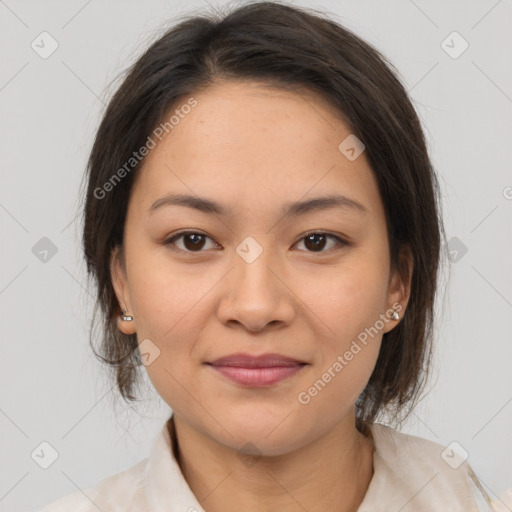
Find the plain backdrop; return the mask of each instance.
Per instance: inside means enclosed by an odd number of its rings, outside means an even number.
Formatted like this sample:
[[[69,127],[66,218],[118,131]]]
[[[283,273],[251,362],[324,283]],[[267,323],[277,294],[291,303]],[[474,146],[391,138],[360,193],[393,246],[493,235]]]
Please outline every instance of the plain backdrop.
[[[179,14],[226,5],[222,2],[158,0],[130,1],[0,1],[1,253],[0,277],[1,337],[0,366],[0,510],[35,510],[62,495],[82,489],[147,457],[151,444],[170,411],[147,381],[141,405],[129,407],[122,404],[104,368],[95,360],[88,342],[94,291],[88,288],[80,246],[80,221],[76,218],[80,184],[92,139],[110,92],[106,86],[146,48]],[[402,429],[446,445],[456,441],[469,453],[469,461],[493,498],[512,486],[512,259],[512,156],[510,150],[512,131],[512,5],[510,0],[448,1],[362,1],[295,2],[334,13],[339,21],[382,51],[395,65],[418,110],[427,135],[431,157],[441,180],[445,223],[451,252],[450,279],[439,306],[435,365],[430,390]],[[46,470],[35,463],[43,442],[50,444],[58,459]],[[54,39],[59,47],[45,59],[33,47],[43,36],[48,52]]]

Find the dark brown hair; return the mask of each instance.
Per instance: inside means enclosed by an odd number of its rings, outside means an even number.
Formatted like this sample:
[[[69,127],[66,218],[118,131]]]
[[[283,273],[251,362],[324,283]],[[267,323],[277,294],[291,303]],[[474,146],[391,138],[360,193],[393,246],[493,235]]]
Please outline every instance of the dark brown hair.
[[[179,99],[224,80],[258,81],[287,90],[311,90],[327,100],[365,146],[365,155],[376,177],[386,213],[392,267],[406,277],[408,269],[399,255],[402,246],[409,246],[414,262],[410,299],[404,316],[394,329],[384,335],[376,366],[356,406],[359,427],[374,421],[379,413],[388,410],[395,416],[409,412],[423,385],[432,353],[434,307],[443,228],[440,212],[439,186],[429,158],[421,124],[395,69],[381,53],[323,13],[274,2],[256,2],[223,14],[204,14],[186,19],[165,32],[127,71],[123,81],[109,103],[98,130],[88,163],[84,215],[83,245],[88,273],[97,287],[97,302],[102,314],[102,346],[98,357],[112,368],[122,397],[128,401],[137,400],[133,393],[139,376],[136,335],[125,335],[118,330],[117,319],[121,311],[112,286],[109,263],[111,251],[118,245],[122,251],[123,232],[130,193],[143,160],[105,192],[104,186],[145,142]]]

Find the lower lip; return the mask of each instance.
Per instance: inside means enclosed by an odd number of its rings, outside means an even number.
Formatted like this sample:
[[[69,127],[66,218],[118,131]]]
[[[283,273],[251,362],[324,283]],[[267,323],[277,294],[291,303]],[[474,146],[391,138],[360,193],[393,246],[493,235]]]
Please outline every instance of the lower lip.
[[[225,366],[217,366],[209,365],[214,369],[229,379],[239,384],[252,387],[260,387],[269,386],[277,383],[298,373],[305,365],[297,365],[282,367],[252,368]]]

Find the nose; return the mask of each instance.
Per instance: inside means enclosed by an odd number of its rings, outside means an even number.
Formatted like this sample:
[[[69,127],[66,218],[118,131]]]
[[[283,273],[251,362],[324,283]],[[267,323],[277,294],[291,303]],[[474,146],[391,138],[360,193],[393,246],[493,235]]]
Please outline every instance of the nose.
[[[295,314],[294,296],[289,279],[283,269],[283,265],[275,259],[271,260],[267,255],[271,250],[265,250],[253,261],[249,263],[237,254],[234,255],[233,262],[234,267],[228,274],[223,284],[224,288],[217,312],[219,319],[227,325],[234,325],[243,326],[247,331],[258,332],[268,328],[273,330],[283,328],[291,323]]]

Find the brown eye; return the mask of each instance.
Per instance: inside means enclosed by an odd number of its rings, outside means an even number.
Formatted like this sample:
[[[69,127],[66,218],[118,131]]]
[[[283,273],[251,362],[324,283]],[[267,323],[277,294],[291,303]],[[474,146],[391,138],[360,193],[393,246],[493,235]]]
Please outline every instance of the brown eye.
[[[327,252],[323,249],[325,249],[328,240],[334,240],[338,246],[344,246],[349,244],[339,237],[333,234],[325,233],[318,232],[309,234],[302,238],[300,242],[304,241],[304,244],[308,251],[309,252]],[[333,247],[328,247],[327,251],[328,250],[336,247],[336,245]]]
[[[165,245],[175,245],[179,249],[186,252],[201,252],[205,245],[206,240],[213,240],[206,235],[202,233],[196,232],[183,232],[174,236],[165,242]],[[181,246],[175,242],[180,239],[183,239]],[[214,248],[217,244],[213,244]]]
[[[179,250],[186,252],[204,252],[203,249],[219,247],[214,243],[212,239],[203,233],[189,231],[191,232],[183,232],[176,235],[167,240],[164,244],[174,246]],[[320,232],[316,232],[307,235],[299,241],[304,242],[307,252],[315,252],[319,253],[326,252],[331,249],[339,248],[350,244],[348,242],[333,234]],[[204,248],[207,243],[207,239],[213,242],[212,246]],[[329,241],[334,241],[335,243],[329,247]]]

